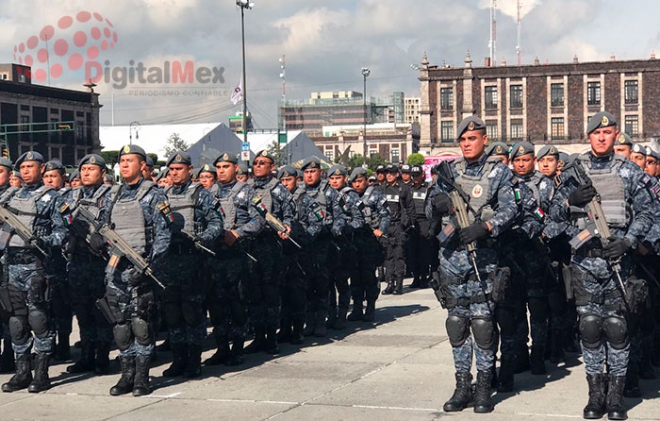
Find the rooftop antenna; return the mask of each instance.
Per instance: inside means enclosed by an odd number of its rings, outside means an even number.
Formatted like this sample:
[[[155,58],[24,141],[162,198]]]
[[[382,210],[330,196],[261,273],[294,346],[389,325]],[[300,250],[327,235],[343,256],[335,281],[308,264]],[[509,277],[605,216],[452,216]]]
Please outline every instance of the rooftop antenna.
[[[521,0],[517,0],[517,43],[516,47],[517,59],[517,63],[519,67],[522,63],[521,52],[521,22],[522,18],[521,14],[522,4]]]
[[[497,50],[496,46],[497,38],[497,25],[496,16],[497,4],[497,0],[491,0],[491,9],[490,13],[491,17],[490,24],[490,39],[489,46],[490,54],[489,54],[491,66],[496,67],[496,58]]]

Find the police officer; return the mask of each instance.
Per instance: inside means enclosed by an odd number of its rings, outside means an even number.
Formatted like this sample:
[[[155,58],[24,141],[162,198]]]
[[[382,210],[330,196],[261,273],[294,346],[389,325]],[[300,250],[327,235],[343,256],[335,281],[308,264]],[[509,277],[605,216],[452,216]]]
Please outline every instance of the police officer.
[[[380,186],[384,185],[386,182],[385,180],[386,166],[382,164],[378,164],[376,168],[375,173],[376,173],[376,177],[377,185]]]
[[[223,224],[221,214],[215,209],[213,196],[200,184],[191,182],[192,163],[190,155],[183,151],[175,151],[166,163],[173,185],[165,190],[169,202],[172,218],[170,226],[172,233],[171,243],[167,254],[168,268],[166,287],[163,296],[163,313],[168,329],[168,335],[173,355],[173,364],[162,373],[166,377],[176,377],[182,375],[188,378],[198,377],[201,373],[202,342],[205,336],[205,314],[203,306],[205,295],[205,288],[200,270],[204,258],[209,257],[200,253],[208,249],[221,234]]]
[[[22,222],[33,234],[34,239],[27,243],[17,235],[11,236],[9,243],[4,246],[9,275],[8,280],[9,303],[5,303],[5,308],[12,308],[9,323],[13,347],[16,354],[16,374],[6,383],[2,385],[2,392],[12,392],[27,388],[29,392],[40,392],[50,388],[50,381],[48,375],[48,360],[53,348],[54,336],[50,319],[48,297],[44,266],[46,257],[36,247],[52,253],[59,253],[61,245],[67,241],[67,232],[60,209],[64,200],[51,188],[43,184],[42,175],[45,165],[41,153],[30,151],[23,154],[15,163],[26,186],[9,190],[0,198],[0,202]],[[31,352],[33,345],[36,352],[34,379],[31,372]]]
[[[15,368],[14,359],[14,352],[11,343],[11,337],[8,323],[11,313],[4,308],[0,308],[0,316],[2,324],[2,336],[3,344],[2,353],[0,357],[0,373],[6,373],[13,372]],[[0,198],[10,187],[9,181],[10,181],[13,165],[9,159],[0,156]],[[7,283],[4,281],[8,275],[8,269],[4,258],[0,257],[0,261],[2,273],[2,280],[0,283],[0,288],[7,288]],[[4,255],[4,251],[0,250],[0,256]]]
[[[79,373],[94,371],[98,374],[109,374],[109,353],[112,340],[112,327],[96,307],[96,300],[103,297],[105,290],[104,277],[106,264],[105,259],[91,251],[86,240],[86,234],[90,230],[77,217],[79,208],[83,208],[98,218],[112,186],[103,183],[106,173],[106,163],[101,156],[94,154],[83,156],[79,164],[82,187],[73,189],[65,198],[68,207],[74,218],[71,226],[67,252],[69,263],[67,265],[72,307],[76,315],[81,339],[81,354],[79,360],[66,368],[68,373]]]
[[[449,313],[446,326],[453,353],[456,372],[456,388],[452,397],[442,406],[446,412],[461,411],[472,401],[471,377],[472,355],[476,355],[477,375],[476,391],[474,397],[474,411],[478,413],[492,412],[494,406],[490,394],[494,356],[493,348],[495,337],[494,321],[494,304],[492,294],[494,276],[499,276],[497,268],[497,254],[492,245],[492,238],[498,236],[511,225],[518,212],[511,183],[512,173],[497,157],[489,158],[484,152],[488,141],[485,123],[474,115],[463,120],[458,127],[457,138],[463,156],[450,164],[452,181],[462,189],[469,198],[468,216],[471,224],[446,237],[445,241],[440,243],[440,289]],[[433,207],[437,202],[433,197],[451,191],[449,184],[440,177],[428,196],[427,215],[430,219],[437,217],[438,211]],[[470,255],[467,250],[469,244],[474,244],[476,252]],[[447,228],[450,218],[443,218],[443,232]],[[443,204],[440,215],[447,211],[447,205]],[[480,273],[475,273],[475,265]]]
[[[243,284],[247,279],[248,264],[246,260],[246,250],[250,250],[250,242],[265,230],[265,222],[251,204],[254,194],[253,189],[245,182],[238,181],[237,177],[239,169],[235,155],[225,152],[219,155],[213,163],[218,181],[218,188],[215,198],[215,206],[223,215],[224,235],[215,242],[216,258],[207,260],[207,267],[211,282],[207,300],[217,351],[203,363],[208,366],[224,364],[230,366],[242,364],[245,338],[247,329],[247,306],[245,295],[241,289]],[[230,350],[230,340],[233,344]]]
[[[213,165],[205,164],[199,169],[199,183],[206,189],[214,196],[215,196],[219,188],[217,181],[217,177],[215,169]]]
[[[110,394],[116,396],[132,392],[135,397],[150,394],[149,375],[151,356],[154,349],[155,335],[151,321],[154,304],[153,280],[138,271],[127,259],[120,259],[118,263],[111,259],[106,270],[106,299],[112,314],[114,339],[120,351],[119,357],[121,372],[121,377],[116,385],[110,389]],[[126,145],[120,150],[118,159],[123,183],[113,187],[103,209],[101,219],[114,226],[114,231],[126,241],[134,251],[145,257],[157,274],[163,267],[164,259],[170,244],[171,233],[166,221],[166,195],[150,180],[144,180],[142,171],[146,165],[146,154],[142,148],[136,145]],[[91,240],[94,248],[103,249],[97,236]]]
[[[620,132],[620,133],[614,144],[614,153],[618,154],[622,156],[627,159],[630,159],[630,155],[632,151],[633,145],[632,139],[629,135],[624,132]]]
[[[66,261],[61,253],[56,253],[46,260],[46,275],[49,281],[51,296],[51,305],[52,317],[57,335],[57,339],[55,349],[53,356],[55,360],[64,361],[70,359],[70,349],[69,338],[72,331],[72,312],[69,286],[67,280],[66,265]],[[44,184],[57,191],[64,199],[71,190],[71,187],[65,187],[66,175],[66,170],[59,160],[46,161],[43,177]]]
[[[402,183],[410,187],[412,187],[413,183],[413,179],[411,174],[412,166],[408,164],[403,164],[400,168],[400,174]]]
[[[68,187],[73,188],[80,187],[82,184],[81,175],[79,171],[78,170],[74,170],[70,175],[68,179],[69,180],[68,185]]]
[[[353,308],[347,319],[353,321],[373,322],[375,318],[375,304],[380,291],[379,283],[375,275],[376,267],[381,264],[383,257],[382,247],[379,241],[388,230],[390,222],[390,215],[386,200],[381,190],[375,185],[367,186],[367,171],[362,168],[354,168],[348,181],[359,196],[363,207],[362,211],[365,219],[365,224],[359,229],[355,231],[354,242],[357,249],[357,270],[351,278],[351,293],[353,300]],[[363,306],[366,300],[366,308]]]
[[[566,167],[562,171],[561,184],[556,191],[551,208],[552,218],[558,222],[570,222],[569,235],[577,235],[589,220],[585,207],[598,193],[612,236],[604,245],[599,238],[587,239],[577,246],[572,258],[573,290],[580,318],[579,323],[582,340],[582,348],[589,389],[589,401],[583,412],[583,418],[594,419],[601,418],[606,410],[610,419],[626,419],[626,410],[621,400],[630,350],[623,292],[617,288],[618,275],[625,283],[631,271],[629,251],[636,247],[653,222],[651,199],[648,191],[650,179],[635,165],[614,154],[613,147],[620,133],[614,116],[607,112],[600,112],[591,118],[586,128],[592,151],[577,157],[574,165],[580,165],[592,183],[579,182]],[[620,261],[621,270],[616,273],[612,265]],[[602,374],[606,362],[609,370],[609,375]]]
[[[301,168],[307,194],[320,204],[324,212],[324,230],[317,238],[314,244],[313,256],[310,260],[311,266],[306,269],[308,282],[307,291],[306,325],[304,331],[305,336],[312,336],[322,337],[327,335],[326,322],[326,316],[328,312],[329,271],[329,256],[332,239],[340,237],[346,223],[346,218],[339,203],[339,195],[337,191],[330,187],[328,181],[321,178],[322,171],[319,159],[311,156],[303,161]]]
[[[277,331],[280,321],[280,272],[281,246],[279,240],[286,240],[290,232],[294,209],[290,192],[276,180],[270,174],[274,167],[275,159],[264,149],[256,154],[252,166],[254,177],[251,185],[255,192],[251,205],[261,212],[270,213],[280,220],[286,226],[286,232],[277,232],[271,227],[263,230],[256,236],[251,249],[259,263],[249,260],[250,275],[246,283],[246,290],[249,307],[249,314],[254,327],[255,339],[245,350],[246,354],[263,351],[272,355],[279,354],[279,348],[277,344]]]
[[[278,171],[278,178],[292,195],[292,199],[296,209],[292,226],[291,237],[303,248],[299,250],[289,242],[284,243],[284,256],[286,260],[286,271],[282,285],[282,313],[278,342],[289,342],[293,344],[301,344],[305,341],[303,332],[305,320],[306,292],[307,283],[306,279],[306,272],[303,266],[311,267],[304,262],[310,261],[314,252],[314,240],[323,232],[324,210],[321,205],[309,196],[303,183],[298,184],[297,169],[287,164]]]
[[[492,157],[497,157],[501,160],[504,165],[509,165],[509,152],[510,148],[505,143],[501,142],[495,142],[489,146],[485,150],[485,155]]]
[[[359,196],[352,188],[346,184],[348,177],[346,169],[343,165],[334,165],[328,172],[328,181],[330,186],[339,193],[338,198],[340,207],[346,222],[340,236],[336,237],[331,248],[330,267],[329,306],[327,326],[339,330],[346,328],[348,309],[351,297],[348,279],[355,277],[358,268],[357,255],[354,240],[354,233],[363,227],[365,219],[360,208],[364,206]]]
[[[241,163],[239,164],[238,165],[238,171],[236,175],[237,182],[238,181],[243,182],[247,182],[247,181],[249,177],[249,171],[246,164],[245,163]]]
[[[413,183],[411,186],[413,203],[415,210],[413,227],[410,233],[410,246],[407,251],[409,253],[408,257],[411,264],[411,270],[414,277],[410,288],[424,288],[428,287],[428,282],[432,257],[438,251],[437,242],[432,240],[436,239],[430,233],[430,225],[425,213],[425,205],[428,187],[425,181],[425,175],[422,167],[418,165],[411,167],[411,172]]]
[[[387,202],[391,216],[391,221],[385,241],[385,273],[388,284],[382,294],[402,294],[403,282],[405,271],[405,262],[404,241],[407,231],[413,226],[415,210],[410,189],[399,180],[399,170],[394,164],[388,164],[386,168],[386,184],[381,187]]]
[[[145,180],[149,180],[153,181],[154,175],[154,164],[153,159],[149,156],[147,156],[145,161],[146,165],[142,171],[142,175]]]

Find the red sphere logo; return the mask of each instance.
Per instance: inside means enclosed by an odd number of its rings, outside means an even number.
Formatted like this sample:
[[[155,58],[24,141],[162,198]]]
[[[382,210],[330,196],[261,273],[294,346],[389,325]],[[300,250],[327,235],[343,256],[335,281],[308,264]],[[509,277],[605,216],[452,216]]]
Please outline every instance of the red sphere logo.
[[[74,16],[64,16],[59,19],[56,27],[47,24],[39,33],[28,38],[26,42],[22,42],[14,46],[14,61],[32,67],[32,78],[40,82],[46,81],[49,73],[51,78],[56,79],[62,76],[65,67],[72,71],[77,71],[83,68],[86,62],[96,61],[102,52],[115,47],[118,37],[110,20],[95,12],[82,11]]]

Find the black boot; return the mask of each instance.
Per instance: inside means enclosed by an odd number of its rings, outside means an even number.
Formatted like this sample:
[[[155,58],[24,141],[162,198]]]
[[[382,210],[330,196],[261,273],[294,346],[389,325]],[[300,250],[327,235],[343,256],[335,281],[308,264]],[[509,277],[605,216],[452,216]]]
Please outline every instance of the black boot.
[[[290,338],[290,343],[295,345],[299,345],[304,343],[304,337],[303,330],[304,322],[302,319],[298,320],[297,319],[293,321],[293,327],[291,339]]]
[[[456,382],[456,387],[452,396],[443,406],[443,411],[448,412],[456,412],[461,411],[467,407],[473,400],[472,387],[471,388],[472,377],[471,373],[467,372],[464,373],[458,372],[455,374]]]
[[[227,366],[236,366],[242,364],[244,360],[243,358],[244,344],[244,339],[240,338],[234,338],[231,349],[229,357],[226,359],[225,364]]]
[[[149,395],[151,391],[149,383],[150,356],[137,356],[135,359],[135,377],[132,391],[134,396],[138,397],[139,396]]]
[[[31,354],[23,354],[16,356],[15,362],[16,368],[16,372],[7,383],[2,385],[2,392],[12,392],[21,390],[27,388],[33,380],[31,369]]]
[[[623,390],[623,396],[629,398],[638,398],[642,396],[641,390],[639,384],[639,378],[637,364],[630,360],[627,368],[625,386]]]
[[[316,321],[315,317],[315,313],[310,311],[306,312],[305,326],[303,332],[304,336],[312,336],[314,333]]]
[[[168,352],[172,350],[169,338],[169,335],[168,335],[162,344],[158,345],[155,349],[159,352]]]
[[[336,321],[334,325],[334,329],[338,330],[342,330],[346,328],[347,326],[347,317],[348,309],[343,307],[339,307],[337,311],[337,317]]]
[[[325,324],[326,328],[331,329],[335,328],[335,324],[337,319],[337,308],[335,307],[329,307],[328,309],[327,318]]]
[[[283,317],[280,322],[280,327],[279,331],[277,335],[277,339],[279,343],[283,343],[290,342],[292,335],[292,324],[291,319],[287,317]]]
[[[270,355],[279,355],[280,351],[277,340],[276,327],[274,326],[269,326],[266,330],[265,352]]]
[[[201,346],[197,345],[188,345],[188,354],[187,363],[183,375],[184,378],[196,378],[201,376],[201,358],[202,350]]]
[[[475,393],[474,410],[475,413],[488,413],[494,411],[494,405],[491,398],[491,390],[492,372],[490,371],[479,371],[477,374],[477,381]]]
[[[94,371],[95,367],[94,354],[94,345],[91,341],[85,340],[81,346],[81,354],[80,359],[73,364],[67,367],[66,370],[68,373],[75,374]]]
[[[367,305],[366,308],[362,321],[367,322],[374,322],[375,320],[375,301],[367,301]]]
[[[33,393],[37,393],[48,390],[51,386],[48,372],[49,360],[49,355],[44,353],[37,353],[34,362],[35,362],[34,379],[30,384],[28,388],[28,392]]]
[[[395,288],[392,294],[399,295],[403,294],[403,279],[397,279],[396,282]]]
[[[110,369],[109,352],[110,354],[111,344],[108,342],[96,342],[95,370],[94,370],[97,375],[105,375],[109,374]]]
[[[531,369],[530,368],[530,361],[529,352],[528,348],[526,344],[523,344],[517,347],[516,346],[515,357],[514,370],[514,374],[519,374]]]
[[[508,393],[514,391],[514,384],[513,361],[513,356],[502,356],[500,366],[497,389],[498,393]]]
[[[606,376],[602,374],[596,375],[587,375],[587,379],[589,390],[589,400],[583,411],[583,419],[598,419],[602,418],[605,412],[605,386]]]
[[[383,295],[388,295],[393,293],[395,288],[394,285],[394,281],[388,281],[387,286],[382,292]]]
[[[265,328],[262,326],[255,326],[254,330],[255,332],[253,341],[244,349],[244,354],[251,354],[265,351],[266,342],[265,333]]]
[[[0,373],[9,373],[13,372],[16,368],[13,349],[10,339],[5,338],[3,342],[4,345],[2,353],[0,357]]]
[[[557,364],[565,360],[565,356],[564,352],[562,339],[563,333],[562,331],[552,331],[550,341],[550,354],[549,359],[552,364]]]
[[[209,358],[205,360],[203,364],[206,366],[215,366],[225,364],[230,355],[229,340],[225,337],[218,337],[216,343],[217,341],[217,349],[215,353]]]
[[[316,312],[316,322],[313,335],[316,337],[325,337],[327,334],[327,330],[325,322],[326,315],[326,311],[322,310]]]
[[[188,361],[188,349],[187,344],[184,343],[180,344],[170,344],[172,350],[173,356],[173,361],[170,367],[163,371],[163,376],[168,378],[181,376],[184,372]]]
[[[58,334],[57,338],[57,342],[53,356],[56,361],[64,361],[69,360],[71,356],[70,351],[70,343],[68,334]]]
[[[120,365],[121,376],[117,384],[111,388],[109,393],[113,396],[117,396],[129,393],[133,390],[135,374],[135,358],[131,357],[119,357]]]
[[[428,276],[422,276],[420,279],[419,289],[425,289],[429,288],[428,280]]]
[[[363,317],[363,304],[361,300],[359,301],[354,299],[353,307],[351,313],[347,316],[347,320],[353,322],[358,321],[362,321]]]
[[[544,361],[544,356],[545,348],[538,346],[532,346],[530,358],[530,370],[532,375],[543,375],[547,374],[547,373]]]
[[[606,400],[608,415],[608,420],[627,420],[627,412],[623,402],[623,398],[622,394],[625,383],[625,376],[617,376],[609,375],[609,383]]]
[[[413,280],[413,281],[409,287],[412,289],[415,289],[420,287],[420,280],[418,276],[415,276]]]

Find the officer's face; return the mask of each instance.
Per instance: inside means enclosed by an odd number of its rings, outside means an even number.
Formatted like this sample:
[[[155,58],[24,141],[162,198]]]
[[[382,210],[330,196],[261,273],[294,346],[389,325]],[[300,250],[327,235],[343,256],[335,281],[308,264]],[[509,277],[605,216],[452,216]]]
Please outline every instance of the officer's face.
[[[614,148],[614,152],[617,154],[621,155],[627,159],[630,159],[631,147],[628,145],[615,145]]]
[[[640,153],[634,152],[633,151],[630,155],[630,160],[636,164],[641,168],[644,169],[646,164],[646,156]]]
[[[246,182],[248,179],[248,174],[244,173],[240,174],[237,174],[236,177],[237,181],[242,182]]]
[[[411,179],[411,174],[409,173],[402,173],[401,176],[402,181],[405,183],[409,183]]]
[[[360,177],[357,177],[352,183],[352,188],[359,194],[360,194],[366,190],[367,186],[367,178],[364,176]]]
[[[465,131],[459,139],[459,146],[464,157],[468,162],[480,159],[484,152],[488,141],[487,135],[480,130]]]
[[[185,183],[190,179],[193,168],[191,165],[173,163],[168,166],[169,170],[168,175],[174,185],[181,185]]]
[[[32,185],[37,183],[42,180],[42,173],[45,167],[45,165],[35,161],[22,162],[19,168],[21,178],[26,185]]]
[[[303,179],[306,185],[312,186],[317,184],[320,180],[321,175],[321,171],[320,168],[308,168],[304,170],[303,175]]]
[[[269,159],[265,157],[259,157],[254,160],[253,165],[253,172],[254,176],[258,178],[268,176],[271,171],[272,171],[273,167],[273,162]]]
[[[620,132],[615,126],[607,126],[609,127],[598,128],[589,135],[589,139],[593,155],[599,157],[610,155],[613,151],[615,140],[619,138]]]
[[[216,181],[215,174],[205,171],[200,173],[199,178],[199,183],[206,189],[210,189]]]
[[[82,186],[82,182],[80,178],[73,178],[75,179],[71,180],[69,184],[71,188],[74,188]]]
[[[533,172],[536,160],[533,154],[527,154],[515,157],[513,161],[513,169],[516,174],[521,175],[527,175]]]
[[[424,183],[425,179],[425,174],[423,173],[420,174],[413,177],[413,181],[416,185],[420,185]]]
[[[105,180],[106,170],[101,168],[97,165],[91,164],[85,164],[81,166],[80,171],[81,176],[79,180],[84,186],[92,186],[99,185]],[[74,187],[72,180],[72,187]]]
[[[20,187],[24,184],[23,183],[22,179],[13,174],[13,171],[12,174],[10,176],[10,186],[13,187]]]
[[[120,173],[122,177],[127,184],[134,184],[138,182],[142,175],[142,171],[145,166],[146,168],[146,163],[140,155],[134,154],[125,154],[120,157],[119,165],[120,167]]]
[[[386,176],[386,179],[387,183],[392,184],[396,182],[398,178],[398,172],[387,172],[385,178]]]
[[[296,190],[297,184],[297,178],[294,176],[285,176],[281,178],[280,179],[281,184],[285,186],[289,192],[293,192]]]
[[[215,166],[216,168],[216,172],[217,178],[219,183],[226,184],[232,182],[236,177],[236,173],[238,169],[238,165],[231,162],[217,162]]]
[[[145,179],[150,180],[152,179],[153,175],[154,168],[145,165],[144,169],[142,171],[142,175]]]
[[[653,157],[647,157],[646,161],[646,165],[644,169],[644,170],[647,174],[651,176],[655,176],[657,169],[658,165],[658,161]]]
[[[378,172],[376,175],[378,183],[380,183],[384,182],[385,178],[385,173],[383,172]]]
[[[8,184],[10,181],[10,171],[7,167],[3,166],[0,166],[0,186],[4,186]]]
[[[346,176],[342,175],[333,175],[329,177],[329,183],[331,187],[337,190],[341,189],[342,188],[346,185]]]
[[[552,155],[546,155],[537,161],[538,168],[541,173],[548,177],[554,177],[555,173],[557,169],[558,160],[556,156]]]

